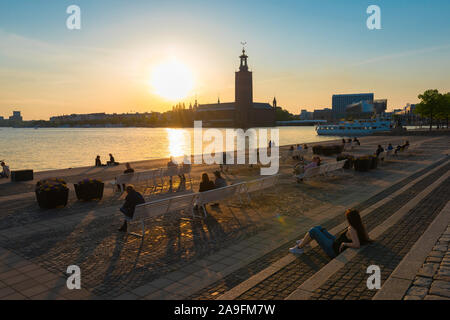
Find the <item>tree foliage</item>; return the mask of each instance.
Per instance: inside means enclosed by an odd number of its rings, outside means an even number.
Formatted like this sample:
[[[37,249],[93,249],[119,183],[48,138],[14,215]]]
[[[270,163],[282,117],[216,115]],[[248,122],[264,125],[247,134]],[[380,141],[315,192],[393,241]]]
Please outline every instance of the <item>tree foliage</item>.
[[[432,130],[433,122],[434,119],[447,120],[447,127],[448,125],[448,119],[450,115],[450,93],[442,94],[436,89],[431,89],[426,91],[418,96],[421,101],[415,108],[415,113],[419,115],[424,118],[428,118],[430,121],[430,130]]]

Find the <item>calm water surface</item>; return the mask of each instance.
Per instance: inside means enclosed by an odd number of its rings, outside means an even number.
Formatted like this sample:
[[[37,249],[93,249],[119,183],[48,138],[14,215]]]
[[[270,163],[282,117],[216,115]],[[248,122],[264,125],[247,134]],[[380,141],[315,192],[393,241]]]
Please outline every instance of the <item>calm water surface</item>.
[[[108,154],[112,153],[117,161],[122,162],[165,158],[171,155],[178,156],[192,153],[194,136],[192,128],[184,129],[154,128],[41,128],[37,129],[29,128],[0,128],[0,160],[4,159],[13,170],[22,169],[32,169],[39,171],[94,165],[95,156],[100,154],[103,164],[109,159]],[[314,127],[279,127],[279,144],[281,145],[332,140],[337,137],[323,137],[317,136]]]

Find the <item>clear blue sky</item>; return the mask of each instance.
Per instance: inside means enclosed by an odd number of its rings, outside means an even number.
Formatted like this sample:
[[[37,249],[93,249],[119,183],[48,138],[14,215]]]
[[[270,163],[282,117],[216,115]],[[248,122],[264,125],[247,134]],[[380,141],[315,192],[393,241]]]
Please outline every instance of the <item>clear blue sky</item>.
[[[55,114],[90,112],[164,111],[174,104],[155,95],[148,84],[152,68],[170,56],[174,56],[194,72],[195,86],[185,101],[192,101],[197,96],[202,103],[217,101],[217,95],[224,101],[232,101],[234,97],[234,71],[237,67],[241,41],[248,41],[249,63],[254,72],[254,95],[256,101],[269,102],[275,94],[279,103],[294,113],[307,109],[330,107],[333,93],[374,92],[376,98],[388,98],[390,109],[416,102],[418,93],[430,88],[450,92],[450,0],[384,0],[362,1],[355,0],[237,1],[180,1],[58,0],[37,1],[14,0],[2,0],[0,4],[0,114],[5,116],[18,107],[23,111],[25,118],[47,118]],[[66,8],[72,4],[80,5],[82,26],[81,31],[70,31],[64,26],[67,18]],[[382,30],[369,31],[366,26],[366,9],[371,3],[381,7]]]

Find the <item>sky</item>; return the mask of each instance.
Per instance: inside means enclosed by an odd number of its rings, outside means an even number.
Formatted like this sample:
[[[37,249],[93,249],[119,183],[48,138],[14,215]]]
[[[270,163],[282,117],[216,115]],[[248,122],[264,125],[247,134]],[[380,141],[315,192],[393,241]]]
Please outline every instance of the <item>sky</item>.
[[[270,103],[275,95],[280,106],[298,115],[301,109],[313,110],[331,106],[332,94],[375,92],[375,98],[388,98],[388,111],[418,101],[418,94],[431,88],[446,92],[450,91],[450,1],[446,0],[338,0],[219,1],[213,0],[135,0],[131,1],[119,0],[0,0],[0,116],[9,116],[13,110],[21,110],[25,120],[46,119],[55,115],[100,112],[115,113],[169,110],[175,102],[158,94],[153,85],[154,70],[173,58],[191,72],[193,86],[182,102],[215,103],[219,97],[222,102],[234,101],[234,73],[238,68],[242,41],[246,41],[250,67],[253,72],[254,101]],[[72,4],[81,8],[81,30],[70,30],[66,27],[67,9]],[[370,15],[365,11],[369,5],[378,5],[381,10],[381,30],[368,30],[366,21]]]

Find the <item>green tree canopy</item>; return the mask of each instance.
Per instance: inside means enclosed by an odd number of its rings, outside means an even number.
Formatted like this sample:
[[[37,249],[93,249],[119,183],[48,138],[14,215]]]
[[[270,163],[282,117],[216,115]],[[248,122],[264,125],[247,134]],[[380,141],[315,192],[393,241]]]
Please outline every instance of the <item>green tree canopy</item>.
[[[436,116],[437,119],[442,120],[446,120],[447,126],[448,129],[448,122],[450,115],[450,92],[441,95],[441,98],[440,103]]]
[[[433,120],[439,116],[444,106],[444,95],[440,94],[438,90],[434,89],[435,90],[431,89],[424,92],[417,97],[422,101],[415,107],[415,113],[419,114],[421,117],[430,119],[430,130],[432,130]]]

